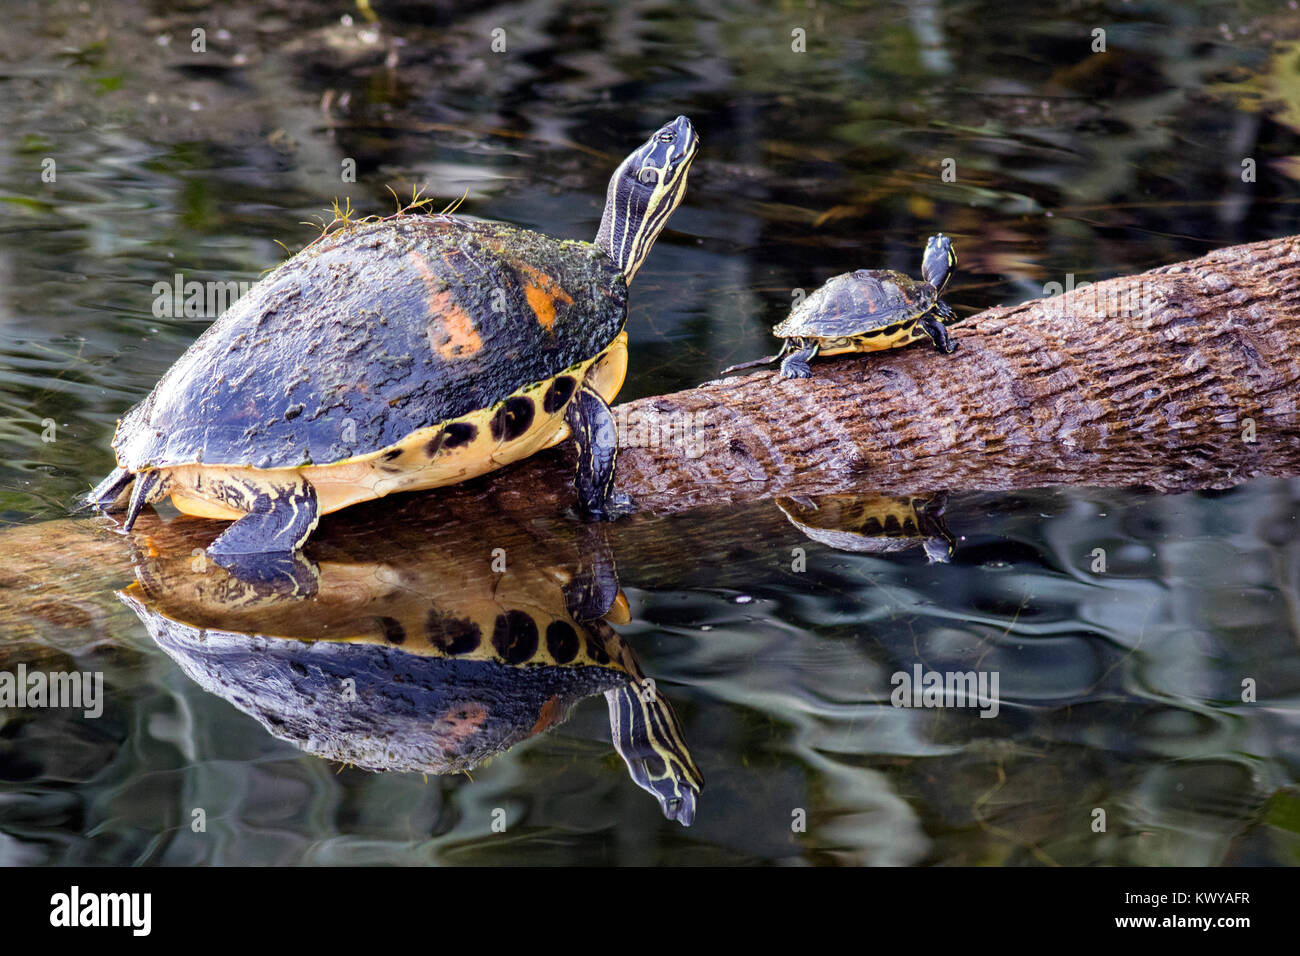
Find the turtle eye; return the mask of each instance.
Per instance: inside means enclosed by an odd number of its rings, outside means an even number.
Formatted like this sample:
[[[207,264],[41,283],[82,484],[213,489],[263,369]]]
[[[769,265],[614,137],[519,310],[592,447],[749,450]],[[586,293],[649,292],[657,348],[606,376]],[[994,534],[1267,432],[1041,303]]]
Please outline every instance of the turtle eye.
[[[673,143],[677,137],[674,131],[664,131],[659,133],[658,137],[658,141],[662,143]]]
[[[637,178],[642,184],[651,185],[657,184],[658,180],[658,172],[657,168],[650,166],[646,166],[641,169]]]

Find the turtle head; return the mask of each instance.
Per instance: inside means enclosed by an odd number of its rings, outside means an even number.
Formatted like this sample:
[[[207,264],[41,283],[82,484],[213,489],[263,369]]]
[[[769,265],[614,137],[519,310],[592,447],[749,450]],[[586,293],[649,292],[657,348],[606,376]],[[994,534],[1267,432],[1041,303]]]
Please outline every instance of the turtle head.
[[[957,259],[950,239],[942,233],[929,237],[924,253],[922,269],[923,276],[941,296],[957,264]]]
[[[669,217],[683,197],[690,165],[698,150],[699,139],[687,117],[680,116],[655,132],[646,142],[627,157],[614,173],[609,184],[603,217],[595,242],[620,268],[627,281],[631,281]]]

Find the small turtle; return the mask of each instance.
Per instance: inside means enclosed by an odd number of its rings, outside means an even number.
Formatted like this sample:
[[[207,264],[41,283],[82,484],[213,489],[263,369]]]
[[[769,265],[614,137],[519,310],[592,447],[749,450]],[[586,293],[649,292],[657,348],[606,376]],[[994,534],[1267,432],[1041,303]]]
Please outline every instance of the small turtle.
[[[898,272],[883,270],[860,270],[835,276],[796,307],[785,320],[775,327],[772,334],[785,340],[780,352],[766,358],[731,366],[723,374],[767,364],[781,359],[780,378],[807,378],[812,374],[808,363],[814,356],[893,349],[927,336],[941,353],[950,354],[958,348],[945,327],[959,318],[941,298],[957,262],[950,238],[940,234],[928,238],[922,264],[923,282]]]
[[[234,521],[207,549],[220,563],[258,572],[300,548],[324,514],[389,493],[440,487],[480,475],[575,437],[579,509],[587,518],[612,518],[626,500],[612,492],[617,430],[609,407],[626,373],[627,288],[683,194],[699,139],[687,117],[677,117],[626,158],[610,179],[603,217],[594,243],[557,240],[522,228],[449,216],[404,215],[329,232],[269,274],[216,321],[119,423],[113,443],[119,465],[85,500],[90,507],[127,510],[123,530],[129,532],[143,506],[168,497],[185,514]],[[246,562],[239,556],[273,556]]]

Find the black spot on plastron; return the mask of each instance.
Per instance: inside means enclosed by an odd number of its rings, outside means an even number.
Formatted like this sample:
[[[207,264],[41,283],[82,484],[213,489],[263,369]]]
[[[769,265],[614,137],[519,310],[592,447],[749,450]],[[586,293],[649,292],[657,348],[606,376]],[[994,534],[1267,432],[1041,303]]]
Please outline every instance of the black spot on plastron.
[[[445,442],[447,434],[446,430],[440,432],[426,443],[424,450],[424,456],[431,459],[437,454]]]
[[[543,405],[544,411],[548,414],[554,414],[566,405],[576,390],[577,384],[576,380],[569,376],[560,376],[551,385],[545,395]]]
[[[516,396],[507,400],[492,418],[490,425],[493,437],[499,442],[511,441],[523,435],[533,423],[535,412],[532,400],[522,396]]]
[[[585,641],[588,654],[596,663],[604,665],[610,663],[610,657],[603,645],[588,634]]]
[[[492,639],[493,647],[507,664],[519,664],[529,659],[536,653],[539,643],[539,634],[537,626],[530,615],[518,610],[499,615],[496,619]]]
[[[393,449],[383,454],[382,458],[385,461],[392,461],[397,458],[402,454],[402,449]]]
[[[546,633],[547,649],[557,664],[566,664],[570,662],[576,657],[579,647],[579,638],[574,628],[566,622],[557,620],[548,625]]]
[[[449,656],[467,654],[477,649],[481,641],[481,632],[477,624],[471,620],[442,615],[436,608],[430,608],[426,624],[426,634],[433,645]]]
[[[442,444],[446,447],[453,448],[468,444],[476,438],[478,431],[475,425],[463,422],[458,422],[449,425],[443,429],[441,436],[443,440]]]
[[[383,630],[385,642],[392,644],[401,644],[405,642],[406,636],[405,630],[397,620],[391,617],[380,617],[379,623]]]

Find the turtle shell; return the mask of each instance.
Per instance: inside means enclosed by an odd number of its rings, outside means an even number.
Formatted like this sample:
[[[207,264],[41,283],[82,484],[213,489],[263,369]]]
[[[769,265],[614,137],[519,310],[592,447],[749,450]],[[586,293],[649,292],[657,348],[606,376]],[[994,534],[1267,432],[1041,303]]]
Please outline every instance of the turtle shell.
[[[627,285],[616,264],[592,243],[555,240],[527,230],[447,216],[404,216],[330,233],[274,270],[222,315],[165,374],[150,395],[123,418],[113,442],[120,466],[132,471],[197,463],[270,469],[332,464],[394,445],[413,432],[490,406],[529,384],[543,382],[598,354],[617,337],[627,318]]]
[[[811,337],[829,338],[850,337],[918,317],[934,306],[938,291],[930,284],[895,271],[877,270],[858,270],[833,277],[808,297],[774,328],[774,335],[784,338]]]

